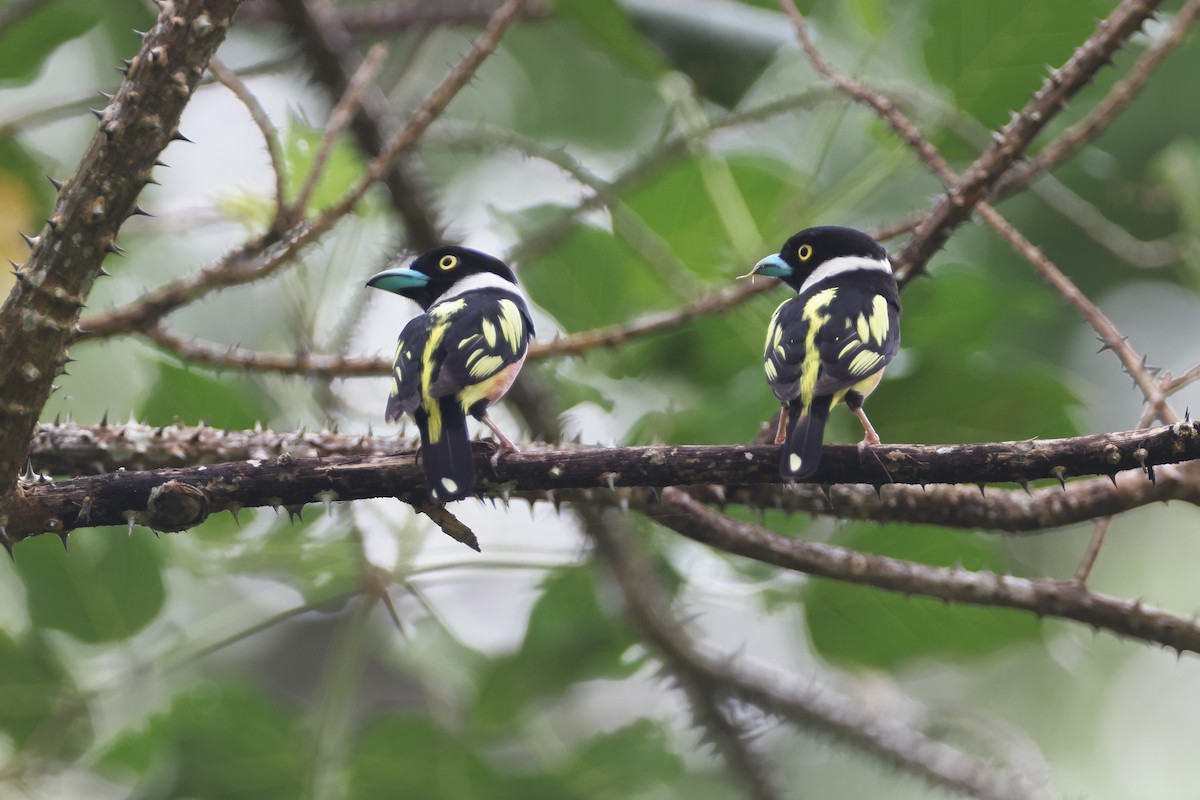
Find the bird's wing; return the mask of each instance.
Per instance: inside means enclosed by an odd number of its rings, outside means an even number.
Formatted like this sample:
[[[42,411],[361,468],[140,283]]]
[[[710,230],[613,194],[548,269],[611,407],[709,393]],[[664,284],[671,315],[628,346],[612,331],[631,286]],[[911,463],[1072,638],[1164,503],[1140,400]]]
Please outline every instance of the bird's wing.
[[[398,420],[404,413],[414,413],[421,403],[421,362],[429,339],[432,323],[429,316],[422,314],[410,320],[403,330],[397,342],[393,363],[391,388],[384,418],[390,422]]]
[[[832,394],[851,387],[880,370],[894,357],[899,348],[899,305],[881,294],[868,290],[842,286],[838,288],[836,297],[826,308],[828,318],[820,327],[815,339],[821,367],[815,390],[818,395]]]
[[[799,298],[791,298],[779,306],[774,313],[768,326],[764,357],[764,368],[768,383],[779,401],[786,403],[800,395],[806,342],[811,321],[805,316],[803,304]]]
[[[526,305],[518,295],[506,292],[486,290],[461,294],[462,303],[445,322],[447,326],[439,346],[442,356],[429,391],[431,397],[438,398],[461,395],[465,409],[476,401],[487,395],[486,386],[503,373],[519,367],[526,353],[533,328]],[[484,386],[482,395],[470,390]]]

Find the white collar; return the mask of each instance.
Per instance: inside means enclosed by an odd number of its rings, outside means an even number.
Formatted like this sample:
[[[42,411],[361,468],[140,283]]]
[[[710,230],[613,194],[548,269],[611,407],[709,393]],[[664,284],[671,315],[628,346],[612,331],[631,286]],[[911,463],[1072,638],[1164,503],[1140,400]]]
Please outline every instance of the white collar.
[[[488,289],[498,289],[514,294],[524,300],[524,296],[518,285],[490,272],[484,272],[471,275],[456,282],[445,292],[436,299],[431,306],[461,295],[467,292]]]
[[[886,259],[880,260],[859,256],[844,256],[829,260],[818,267],[805,279],[799,291],[803,293],[819,283],[835,276],[854,271],[867,270],[883,271],[891,273],[890,262]]]

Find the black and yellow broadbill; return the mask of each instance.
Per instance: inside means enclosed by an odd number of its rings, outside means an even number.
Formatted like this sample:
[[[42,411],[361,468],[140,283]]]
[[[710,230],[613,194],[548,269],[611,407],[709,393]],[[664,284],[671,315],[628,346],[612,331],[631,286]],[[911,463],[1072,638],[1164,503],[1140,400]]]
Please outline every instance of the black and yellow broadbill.
[[[860,446],[880,444],[880,440],[862,408],[865,397],[878,386],[885,367],[899,350],[899,293],[885,249],[865,233],[846,227],[827,226],[808,228],[792,236],[778,252],[759,261],[750,274],[776,277],[797,291],[797,296],[782,303],[775,311],[768,328],[763,365],[770,386],[782,406],[775,442],[782,444],[781,473],[785,478],[805,478],[813,474],[819,465],[824,430],[831,406],[844,401],[860,419],[866,434]]]
[[[406,267],[389,269],[372,276],[366,285],[405,296],[417,302],[425,312],[406,324],[396,346],[390,393],[385,416],[390,423],[406,413],[413,415],[421,436],[421,454],[429,498],[438,503],[463,498],[472,492],[476,477],[466,422],[467,414],[476,417],[491,429],[501,445],[492,462],[503,452],[518,450],[487,415],[487,408],[506,393],[523,364],[534,329],[527,306],[511,269],[497,258],[468,248],[449,246],[427,251]]]

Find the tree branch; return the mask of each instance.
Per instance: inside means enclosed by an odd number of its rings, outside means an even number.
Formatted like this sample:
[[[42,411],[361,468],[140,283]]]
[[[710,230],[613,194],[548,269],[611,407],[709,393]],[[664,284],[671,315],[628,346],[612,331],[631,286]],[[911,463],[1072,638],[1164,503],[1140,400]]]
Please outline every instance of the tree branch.
[[[937,202],[929,216],[919,225],[912,237],[892,260],[899,282],[905,283],[922,270],[932,255],[940,249],[955,229],[969,219],[976,206],[993,194],[998,181],[1018,160],[1032,141],[1081,89],[1093,80],[1094,76],[1151,16],[1160,4],[1160,0],[1123,0],[1061,68],[1053,71],[1029,102],[996,135],[993,143]],[[795,18],[799,14],[790,0],[781,0],[784,10]]]
[[[733,520],[707,507],[676,488],[664,490],[660,504],[643,509],[650,518],[687,537],[721,550],[787,569],[906,594],[933,597],[945,601],[1019,609],[1041,616],[1054,616],[1086,623],[1115,633],[1182,651],[1200,653],[1200,623],[1135,601],[1094,593],[1073,582],[1023,578],[955,568],[944,568],[867,554],[841,547],[783,536],[756,525]]]
[[[123,472],[52,483],[37,481],[25,485],[10,517],[9,536],[17,540],[46,531],[63,532],[86,526],[122,524],[143,513],[154,490],[170,482],[198,488],[204,493],[203,514],[176,529],[158,526],[158,530],[179,530],[199,524],[211,512],[230,507],[275,506],[393,496],[407,497],[423,490],[423,475],[413,453],[300,459],[285,450],[278,458],[132,473]],[[1200,429],[1191,422],[1156,428],[1055,440],[963,445],[887,445],[862,454],[855,445],[826,446],[814,483],[979,483],[1115,473],[1130,468],[1142,469],[1200,459]],[[613,447],[566,450],[526,450],[505,455],[493,474],[488,459],[495,445],[479,445],[475,452],[481,495],[506,497],[513,491],[601,490],[640,486],[779,484],[778,448],[774,445]],[[153,515],[140,518],[140,524],[156,528]]]
[[[277,0],[276,7],[280,9],[293,36],[301,46],[301,51],[312,67],[315,78],[333,99],[343,96],[353,86],[353,75],[357,68],[355,50],[332,4],[319,0]],[[381,174],[380,179],[406,228],[409,246],[420,251],[435,247],[443,241],[440,226],[430,212],[424,189],[403,160],[394,158]],[[387,139],[387,99],[376,89],[363,94],[350,123],[350,127],[362,151],[371,157],[381,154]]]
[[[1112,121],[1134,98],[1167,55],[1182,43],[1200,11],[1200,0],[1188,0],[1180,9],[1169,27],[1138,59],[1123,78],[1116,83],[1105,97],[1090,110],[1083,120],[1065,131],[1027,162],[1015,164],[996,185],[996,194],[1006,194],[1030,183],[1040,175],[1049,171],[1073,155],[1104,132]]]
[[[973,201],[979,216],[1039,271],[1100,335],[1106,349],[1112,350],[1155,411],[1158,418],[1167,423],[1174,423],[1178,418],[1166,401],[1162,389],[1146,367],[1144,359],[1132,348],[1108,318],[1041,251],[1026,239],[981,195]],[[841,91],[874,110],[919,156],[936,175],[949,185],[959,187],[964,184],[934,147],[925,139],[917,128],[885,97],[860,82],[842,74],[824,61],[808,34],[806,22],[794,5],[794,0],[779,0],[789,15],[807,57],[817,71]],[[924,221],[913,236],[916,240],[924,226]],[[901,264],[893,263],[899,277]],[[903,252],[894,262],[900,262]],[[905,250],[913,244],[911,239]]]
[[[68,359],[66,348],[106,253],[115,251],[115,238],[123,222],[137,210],[136,198],[149,180],[159,154],[177,135],[178,122],[209,61],[224,38],[240,0],[179,0],[166,6],[154,28],[145,37],[139,53],[128,64],[124,81],[109,105],[100,114],[99,128],[74,175],[61,189],[52,216],[38,236],[28,238],[33,252],[26,264],[16,271],[18,280],[0,312],[0,444],[0,529],[4,524],[12,484],[25,457],[37,418],[52,390],[52,382]]]
[[[393,136],[367,165],[363,175],[341,198],[310,223],[300,223],[278,236],[271,234],[248,243],[227,255],[216,264],[200,272],[163,285],[134,302],[109,312],[83,319],[79,335],[93,340],[130,332],[147,330],[156,325],[168,314],[216,290],[260,280],[286,264],[305,247],[320,238],[353,209],[372,186],[385,175],[394,160],[415,147],[424,133],[497,46],[507,28],[518,14],[524,0],[507,0],[467,53],[411,114],[404,127]]]
[[[670,600],[627,533],[610,532],[601,527],[596,539],[599,553],[617,581],[630,617],[685,685],[696,684],[720,707],[722,698],[739,698],[772,715],[789,720],[807,732],[826,735],[935,785],[980,798],[1028,798],[1044,796],[1016,775],[1003,775],[980,759],[932,739],[905,723],[861,710],[853,700],[813,681],[804,683],[747,663],[744,657],[704,655],[686,633],[686,627],[670,612]]]

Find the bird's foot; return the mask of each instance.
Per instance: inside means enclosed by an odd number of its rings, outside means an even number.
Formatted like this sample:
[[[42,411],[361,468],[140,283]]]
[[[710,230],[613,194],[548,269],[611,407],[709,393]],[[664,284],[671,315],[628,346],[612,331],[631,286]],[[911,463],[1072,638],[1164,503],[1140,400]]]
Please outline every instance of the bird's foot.
[[[490,456],[489,460],[493,470],[495,470],[502,455],[509,453],[519,453],[520,449],[505,437],[502,437],[500,443],[496,445],[495,452]]]

